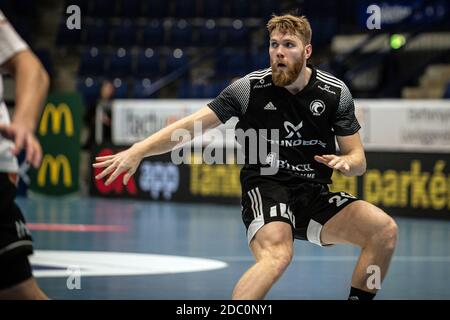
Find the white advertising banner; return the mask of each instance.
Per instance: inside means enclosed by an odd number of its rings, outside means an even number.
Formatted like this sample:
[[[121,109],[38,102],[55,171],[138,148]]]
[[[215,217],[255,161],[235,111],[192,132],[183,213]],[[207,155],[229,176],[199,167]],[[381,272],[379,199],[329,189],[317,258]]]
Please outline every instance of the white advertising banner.
[[[112,107],[112,140],[114,144],[123,145],[128,145],[134,143],[147,137],[164,127],[192,113],[198,109],[201,104],[196,100],[189,101],[185,100],[128,100],[114,100]]]
[[[422,152],[435,152],[450,153],[450,100],[372,100],[356,100],[355,103],[357,117],[362,127],[360,132],[365,149],[371,151],[399,151]]]
[[[178,99],[156,100],[135,100],[125,99],[123,100],[114,100],[112,107],[112,142],[117,145],[129,145],[146,138],[164,127],[180,119],[193,113],[206,106],[211,100],[196,99],[182,100]],[[235,118],[229,120],[227,123],[207,132],[202,136],[197,137],[193,142],[196,146],[201,145],[208,145],[212,147],[218,146],[222,147],[226,141],[228,147],[235,147],[236,145],[232,130],[239,119]],[[195,133],[199,130],[194,130],[194,135]]]
[[[372,151],[446,152],[450,153],[450,100],[405,100],[355,99],[356,115],[362,127],[360,134],[366,150]],[[204,107],[210,100],[184,100],[175,99],[171,100],[114,100],[112,114],[112,135],[113,143],[119,145],[129,145],[145,138],[156,132],[160,129]],[[226,124],[217,128],[222,134],[215,134],[213,129],[200,138],[202,144],[224,145],[225,141],[228,147],[235,145],[234,136],[229,134],[225,134],[225,129],[233,128],[238,119],[232,119]],[[199,141],[198,137],[195,141]]]

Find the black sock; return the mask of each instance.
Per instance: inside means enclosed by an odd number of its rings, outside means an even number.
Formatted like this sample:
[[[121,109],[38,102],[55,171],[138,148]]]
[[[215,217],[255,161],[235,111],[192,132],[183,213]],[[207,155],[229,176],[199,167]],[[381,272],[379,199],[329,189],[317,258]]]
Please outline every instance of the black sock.
[[[349,300],[357,300],[364,301],[373,300],[376,294],[365,291],[352,287],[351,288],[350,293],[348,299]]]

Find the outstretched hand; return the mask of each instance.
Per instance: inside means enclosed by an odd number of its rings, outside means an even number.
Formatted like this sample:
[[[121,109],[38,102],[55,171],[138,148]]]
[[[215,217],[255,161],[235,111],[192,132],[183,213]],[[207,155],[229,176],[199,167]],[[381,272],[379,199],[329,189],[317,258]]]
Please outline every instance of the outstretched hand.
[[[120,174],[125,173],[123,177],[123,184],[126,185],[131,177],[136,171],[143,157],[141,155],[133,146],[128,149],[113,155],[98,157],[96,157],[96,163],[92,164],[94,168],[105,168],[102,172],[95,177],[98,180],[103,178],[110,174],[109,178],[106,180],[105,185],[108,185],[114,181]]]
[[[12,123],[7,125],[5,124],[0,124],[0,135],[14,142],[14,146],[12,150],[13,155],[17,156],[23,148],[25,150],[26,156],[25,160],[36,168],[38,168],[41,162],[42,158],[42,149],[37,139],[32,131],[26,125]]]
[[[344,174],[348,174],[350,171],[350,166],[348,162],[343,158],[335,155],[325,155],[319,156],[317,155],[313,157],[316,161],[326,165],[327,166],[333,169],[338,170]]]

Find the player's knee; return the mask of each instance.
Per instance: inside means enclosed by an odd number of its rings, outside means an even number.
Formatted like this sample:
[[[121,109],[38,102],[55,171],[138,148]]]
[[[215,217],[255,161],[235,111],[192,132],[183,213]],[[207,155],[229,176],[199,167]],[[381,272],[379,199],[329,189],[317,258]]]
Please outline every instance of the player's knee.
[[[269,250],[269,254],[266,257],[272,269],[278,274],[282,274],[286,269],[289,265],[292,260],[293,256],[293,251],[292,246],[286,245],[278,245],[280,246],[275,246]]]
[[[394,250],[396,245],[398,233],[398,227],[395,221],[390,217],[388,217],[385,223],[382,224],[374,234],[372,241],[377,246],[381,247],[385,250],[392,251]]]
[[[391,218],[390,218],[388,223],[384,228],[385,244],[388,250],[389,249],[394,250],[395,247],[397,242],[398,232],[398,227],[395,221]]]
[[[290,263],[293,256],[293,244],[291,226],[283,222],[274,222],[264,226],[256,235],[251,244],[251,247],[257,261],[261,262],[277,276],[281,275]]]

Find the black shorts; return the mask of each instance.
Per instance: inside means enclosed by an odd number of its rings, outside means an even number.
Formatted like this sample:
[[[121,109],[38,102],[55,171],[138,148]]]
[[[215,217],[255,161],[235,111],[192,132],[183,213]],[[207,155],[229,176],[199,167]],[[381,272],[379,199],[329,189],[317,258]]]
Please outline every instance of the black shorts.
[[[26,256],[33,253],[32,239],[24,218],[20,209],[15,202],[16,188],[7,173],[0,173],[0,263],[4,263],[11,259],[16,259],[17,256],[21,255]]]
[[[321,246],[320,235],[322,228],[325,223],[342,209],[351,203],[359,199],[345,192],[330,192],[327,185],[323,184],[305,181],[297,181],[296,184],[280,182],[273,179],[262,177],[252,179],[251,184],[246,181],[242,181],[242,218],[247,230],[248,244],[250,242],[258,230],[264,225],[273,221],[282,221],[291,224],[294,239],[306,240]]]

